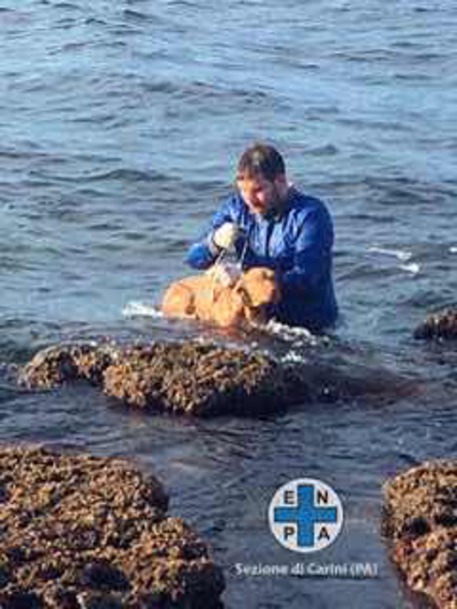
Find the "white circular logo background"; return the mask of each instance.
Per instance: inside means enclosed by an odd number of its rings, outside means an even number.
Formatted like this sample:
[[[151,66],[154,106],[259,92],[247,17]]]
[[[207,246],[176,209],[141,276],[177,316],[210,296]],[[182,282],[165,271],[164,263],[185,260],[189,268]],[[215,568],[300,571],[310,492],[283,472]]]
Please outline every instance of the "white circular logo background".
[[[274,495],[270,503],[268,516],[271,531],[278,542],[283,546],[293,551],[303,553],[310,553],[322,550],[334,542],[341,531],[344,517],[342,503],[339,497],[332,487],[320,480],[312,478],[301,478],[290,481],[279,488]]]

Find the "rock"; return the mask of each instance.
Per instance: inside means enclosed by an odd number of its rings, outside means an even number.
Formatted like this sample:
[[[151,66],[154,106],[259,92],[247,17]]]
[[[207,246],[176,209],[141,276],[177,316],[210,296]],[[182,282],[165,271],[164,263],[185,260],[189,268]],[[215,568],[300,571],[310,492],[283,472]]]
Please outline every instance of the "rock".
[[[378,368],[373,369],[339,358],[334,362],[326,362],[276,360],[262,352],[193,341],[179,342],[160,342],[130,346],[117,346],[112,344],[90,345],[63,345],[51,347],[39,353],[19,372],[19,382],[29,388],[49,388],[83,379],[99,387],[108,395],[129,406],[149,411],[196,416],[213,416],[227,414],[242,416],[278,412],[294,404],[315,401],[331,403],[341,400],[363,400],[365,405],[370,398],[378,403],[416,394],[421,390],[415,379],[408,380]],[[2,500],[2,488],[0,484],[0,505]]]
[[[23,592],[19,591],[5,594],[0,593],[0,605],[1,609],[44,609],[44,605],[36,594],[25,591]]]
[[[109,563],[105,561],[95,561],[87,564],[84,568],[81,575],[81,583],[89,588],[115,590],[125,590],[129,586],[128,581],[122,571],[114,567]]]
[[[184,343],[160,343],[121,348],[103,345],[98,348],[90,345],[66,346],[55,346],[38,353],[20,372],[19,382],[30,388],[49,388],[80,379],[86,379],[95,385],[101,386],[107,395],[114,397],[131,406],[154,411],[164,411],[176,414],[189,414],[197,416],[227,414],[249,414],[276,411],[307,396],[308,390],[307,379],[291,366],[281,365],[264,354],[188,341]]]
[[[74,592],[69,591],[62,588],[57,585],[53,585],[51,589],[46,592],[44,596],[46,605],[51,609],[80,609],[80,603],[78,599],[78,595]]]
[[[124,604],[121,600],[108,594],[81,593],[77,598],[79,604],[78,606],[82,609],[122,609]]]
[[[439,608],[457,609],[457,461],[437,461],[425,463],[398,476],[384,485],[385,505],[383,524],[383,533],[393,541],[392,558],[403,572],[410,587],[431,597]]]
[[[80,379],[84,379],[96,385],[101,384],[104,371],[108,366],[117,361],[120,354],[119,348],[109,343],[99,345],[83,343],[82,344],[58,345],[49,347],[37,353],[28,365],[23,367],[19,374],[18,380],[20,384],[29,388],[37,388],[48,389]]]
[[[78,378],[78,371],[70,348],[59,346],[56,347],[52,346],[37,353],[30,363],[25,366],[20,372],[19,377],[19,383],[29,388],[42,388],[46,389],[54,387],[64,383],[70,382]]]
[[[230,349],[209,345],[187,343],[183,344],[160,344],[149,347],[139,347],[132,349],[124,355],[122,362],[107,369],[104,376],[104,389],[106,393],[134,406],[155,410],[189,414],[200,416],[224,414],[249,414],[274,411],[303,396],[303,386],[298,383],[292,386],[287,370],[265,355],[245,352],[239,349]]]
[[[157,609],[185,606],[190,609],[218,607],[224,584],[223,574],[209,556],[208,548],[181,519],[166,516],[168,498],[161,485],[154,477],[143,475],[125,460],[79,455],[59,454],[37,447],[1,447],[0,452],[0,483],[6,490],[6,501],[1,505],[0,590],[0,608],[5,609],[37,608],[44,609],[132,609],[145,605],[144,599],[155,598]]]
[[[424,322],[417,326],[414,332],[414,338],[419,339],[457,339],[457,309],[448,308],[442,311],[432,314],[426,318]]]

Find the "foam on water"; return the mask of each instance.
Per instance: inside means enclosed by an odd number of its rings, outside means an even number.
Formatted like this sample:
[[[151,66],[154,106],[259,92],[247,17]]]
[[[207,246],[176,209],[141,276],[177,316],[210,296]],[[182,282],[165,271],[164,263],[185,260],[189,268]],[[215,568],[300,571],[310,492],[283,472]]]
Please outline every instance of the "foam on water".
[[[392,256],[403,262],[410,260],[412,256],[412,252],[396,249],[385,248],[374,246],[370,246],[367,251],[371,253],[375,253],[384,255],[388,256]]]
[[[369,246],[367,250],[370,253],[375,254],[379,254],[382,256],[393,258],[401,263],[398,268],[412,275],[417,275],[421,268],[420,264],[411,261],[413,255],[411,251],[373,246]]]
[[[305,363],[309,360],[303,355],[292,350],[290,351],[280,358],[281,362],[286,363],[300,364]]]
[[[131,301],[124,307],[122,311],[122,315],[127,318],[143,317],[158,318],[163,318],[163,313],[156,308],[153,304],[141,302],[142,301]]]
[[[276,321],[270,320],[265,326],[261,326],[258,328],[272,336],[280,338],[287,342],[289,342],[296,346],[311,345],[317,345],[324,338],[319,338],[313,334],[306,328],[289,326]]]
[[[401,264],[399,268],[413,275],[417,275],[419,272],[421,268],[419,264],[412,262],[414,263],[405,264]]]

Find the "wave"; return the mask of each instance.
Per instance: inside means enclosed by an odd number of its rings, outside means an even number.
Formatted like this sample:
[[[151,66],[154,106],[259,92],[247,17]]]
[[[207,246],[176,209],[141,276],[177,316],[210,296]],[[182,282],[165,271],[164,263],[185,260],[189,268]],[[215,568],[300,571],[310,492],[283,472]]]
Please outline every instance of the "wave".
[[[386,248],[375,246],[370,246],[367,251],[371,253],[379,254],[396,258],[401,263],[398,268],[411,274],[416,275],[420,272],[421,268],[420,264],[416,262],[412,262],[411,259],[413,255],[411,251],[406,250]]]
[[[417,263],[410,263],[408,264],[401,264],[399,268],[413,275],[417,275],[420,271],[421,270],[421,266]]]
[[[402,262],[406,262],[412,258],[412,252],[404,250],[386,248],[375,246],[371,246],[368,248],[368,252],[377,253],[389,256],[393,256]]]
[[[117,180],[127,182],[136,183],[140,181],[143,182],[149,182],[168,181],[170,177],[160,172],[150,171],[146,171],[131,169],[123,169],[110,170],[107,172],[90,175],[84,177],[84,181],[93,182],[107,180]]]

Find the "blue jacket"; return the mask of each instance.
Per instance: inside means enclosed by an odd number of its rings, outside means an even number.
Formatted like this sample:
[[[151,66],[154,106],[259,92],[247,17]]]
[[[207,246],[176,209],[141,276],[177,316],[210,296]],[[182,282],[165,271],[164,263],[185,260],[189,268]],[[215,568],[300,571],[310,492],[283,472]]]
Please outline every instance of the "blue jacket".
[[[214,215],[209,230],[201,241],[191,246],[187,255],[187,263],[195,269],[205,269],[213,264],[219,252],[212,240],[213,231],[225,222],[235,222],[242,231],[235,244],[238,261],[242,258],[243,269],[265,266],[275,270],[282,294],[281,301],[271,312],[275,319],[292,326],[304,326],[311,330],[319,331],[335,322],[338,312],[332,280],[332,261],[333,229],[331,217],[322,201],[302,194],[291,186],[288,198],[280,215],[261,216],[250,211],[240,194],[236,193],[226,200]]]

